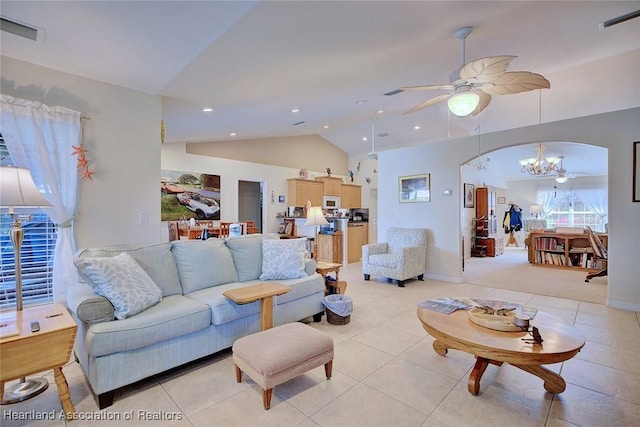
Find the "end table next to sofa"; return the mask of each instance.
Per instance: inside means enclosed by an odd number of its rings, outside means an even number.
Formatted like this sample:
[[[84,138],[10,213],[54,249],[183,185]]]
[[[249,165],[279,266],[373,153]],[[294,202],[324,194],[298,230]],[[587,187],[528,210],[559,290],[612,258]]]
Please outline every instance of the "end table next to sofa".
[[[346,292],[347,284],[345,281],[339,281],[339,272],[342,264],[338,263],[334,263],[322,261],[317,261],[316,272],[322,275],[325,281],[325,286],[327,286],[329,293],[331,293],[329,288],[334,287],[338,294],[343,294]],[[335,275],[335,281],[327,281],[327,274],[334,271]]]
[[[60,304],[49,304],[40,306],[30,307],[16,313],[16,323],[19,329],[19,334],[0,338],[0,353],[2,357],[2,368],[0,372],[0,399],[4,393],[4,386],[6,382],[51,369],[54,371],[54,376],[63,410],[67,419],[73,419],[75,409],[71,400],[67,382],[61,369],[69,361],[77,330],[77,326],[73,319],[64,306]],[[34,321],[39,321],[40,330],[32,333],[30,324]]]

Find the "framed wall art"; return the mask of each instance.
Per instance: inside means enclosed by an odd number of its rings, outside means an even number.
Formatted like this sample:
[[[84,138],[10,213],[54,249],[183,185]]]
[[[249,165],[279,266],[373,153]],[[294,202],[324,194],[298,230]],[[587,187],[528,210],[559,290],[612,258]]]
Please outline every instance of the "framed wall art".
[[[633,153],[633,202],[640,202],[640,141],[634,142]]]
[[[192,218],[200,220],[220,220],[220,175],[172,170],[161,170],[162,175],[160,184],[161,198],[161,221],[173,221]]]
[[[399,203],[425,202],[430,202],[430,174],[421,174],[417,175],[403,176],[399,177]]]
[[[475,206],[475,185],[466,183],[464,183],[464,208],[474,208]]]
[[[506,198],[502,196],[497,198],[497,203],[500,204],[505,204],[506,202]]]

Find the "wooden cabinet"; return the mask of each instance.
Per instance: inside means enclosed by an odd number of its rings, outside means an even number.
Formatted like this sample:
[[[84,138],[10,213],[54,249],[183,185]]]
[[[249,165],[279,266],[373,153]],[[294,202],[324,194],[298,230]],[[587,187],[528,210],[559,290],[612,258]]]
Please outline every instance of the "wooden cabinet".
[[[311,206],[322,206],[323,198],[323,183],[317,181],[294,178],[291,178],[287,180],[288,182],[288,205],[291,206],[301,207],[305,206],[308,200],[311,201]]]
[[[316,177],[316,180],[323,183],[323,194],[327,196],[341,196],[341,189],[342,179],[334,177],[326,176],[321,177]]]
[[[484,187],[478,187],[476,190],[476,218],[486,218],[489,222],[488,227],[490,237],[497,232],[496,194],[494,188]]]
[[[317,261],[324,261],[334,263],[342,263],[342,231],[337,231],[333,234],[317,234]]]
[[[347,245],[347,262],[349,263],[360,262],[362,255],[362,246],[368,243],[368,223],[356,223],[348,226]]]
[[[341,208],[349,209],[356,208],[361,208],[361,186],[353,184],[341,184]]]
[[[595,255],[587,234],[568,234],[537,232],[530,233],[530,243],[533,249],[533,256],[531,261],[533,265],[557,268],[575,269],[589,271],[597,271],[606,268],[606,259],[599,259]],[[608,241],[606,234],[597,234],[606,249]]]

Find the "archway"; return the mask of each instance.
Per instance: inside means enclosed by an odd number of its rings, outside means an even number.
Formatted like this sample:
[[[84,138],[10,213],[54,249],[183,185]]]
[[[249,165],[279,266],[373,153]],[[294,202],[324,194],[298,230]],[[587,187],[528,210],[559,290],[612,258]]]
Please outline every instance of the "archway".
[[[499,234],[505,206],[514,201],[523,208],[523,219],[534,219],[529,212],[529,206],[536,204],[536,194],[538,190],[552,189],[560,195],[570,190],[578,188],[603,186],[608,189],[608,172],[607,167],[608,149],[583,143],[553,141],[544,143],[544,156],[564,156],[563,165],[570,175],[565,183],[557,183],[555,171],[546,177],[536,177],[520,172],[521,167],[518,160],[536,156],[536,143],[526,143],[485,152],[479,150],[480,156],[476,156],[460,166],[461,188],[466,184],[495,187],[496,193],[495,213],[497,221]],[[587,271],[567,271],[560,269],[549,269],[529,266],[527,251],[524,246],[525,233],[521,232],[518,240],[521,247],[505,247],[502,257],[475,259],[471,258],[472,234],[472,220],[475,216],[475,209],[462,207],[460,233],[464,241],[464,259],[462,275],[464,283],[478,284],[524,291],[528,288],[527,281],[532,277],[563,276],[563,282],[568,286],[548,289],[545,293],[554,296],[605,303],[606,297],[606,277],[597,283],[601,287],[591,296],[588,292],[582,297],[578,296],[581,292],[595,287],[585,288],[584,277]],[[555,281],[554,277],[547,281]]]

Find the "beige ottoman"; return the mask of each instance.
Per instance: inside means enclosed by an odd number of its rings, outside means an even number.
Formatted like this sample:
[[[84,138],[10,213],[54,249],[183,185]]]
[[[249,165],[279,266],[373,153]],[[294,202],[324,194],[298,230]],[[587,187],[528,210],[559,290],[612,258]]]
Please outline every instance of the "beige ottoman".
[[[243,371],[263,389],[263,404],[265,409],[269,410],[273,390],[275,386],[298,376],[309,370],[324,364],[327,379],[331,379],[334,350],[333,339],[328,335],[302,323],[295,322],[262,331],[241,338],[234,342],[232,349],[237,382],[241,382]]]

